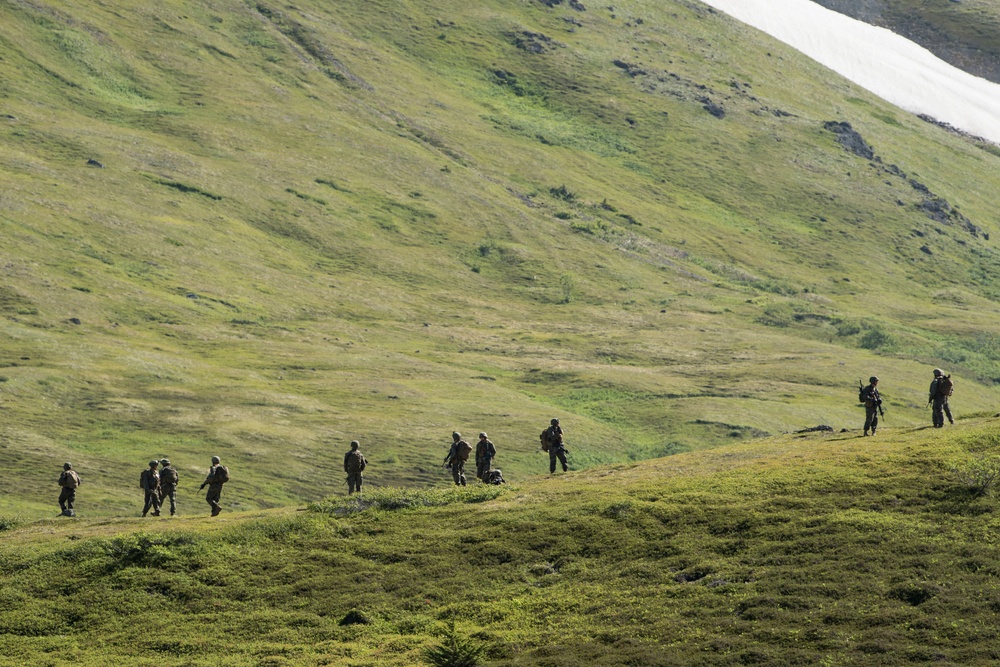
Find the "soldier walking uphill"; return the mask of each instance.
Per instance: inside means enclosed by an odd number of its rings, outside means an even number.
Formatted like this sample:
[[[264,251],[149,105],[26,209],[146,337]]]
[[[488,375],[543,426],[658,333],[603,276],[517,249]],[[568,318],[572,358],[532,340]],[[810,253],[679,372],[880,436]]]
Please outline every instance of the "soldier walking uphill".
[[[366,468],[367,462],[360,450],[358,441],[352,441],[350,445],[351,449],[345,454],[344,461],[344,469],[347,474],[347,481],[349,489],[349,494],[357,493],[361,493],[363,480],[362,471]]]
[[[472,446],[461,438],[461,434],[457,432],[452,432],[453,441],[448,454],[445,458],[445,462],[451,470],[455,484],[462,486],[466,486],[466,479],[464,473],[464,465],[472,451]]]
[[[144,491],[145,497],[142,513],[142,517],[146,517],[150,509],[153,508],[153,516],[160,516],[160,499],[159,495],[160,481],[160,477],[157,468],[160,462],[153,460],[148,463],[149,467],[141,473],[139,485]]]
[[[869,436],[869,429],[873,437],[876,434],[882,402],[877,387],[879,380],[877,376],[871,376],[869,385],[861,389],[859,393],[859,401],[865,404],[866,416],[864,427],[864,435]]]
[[[161,460],[159,499],[161,508],[166,499],[169,498],[170,516],[176,515],[176,488],[179,481],[178,471],[173,467],[168,459],[165,458]]]
[[[568,465],[566,456],[567,450],[565,449],[563,437],[564,432],[560,425],[558,418],[553,418],[550,423],[550,426],[541,433],[540,437],[542,450],[549,452],[550,466],[550,474],[555,473],[557,458],[561,464],[564,472],[568,470]]]
[[[944,417],[947,416],[949,423],[954,425],[954,421],[949,404],[949,398],[952,394],[954,385],[950,375],[945,375],[941,369],[934,369],[933,373],[934,377],[929,388],[929,398],[928,403],[932,405],[932,420],[934,428],[941,428],[944,424]]]
[[[221,459],[217,456],[213,456],[211,459],[212,464],[205,480],[201,485],[199,489],[204,489],[207,484],[209,488],[206,496],[206,500],[212,508],[211,512],[211,516],[217,516],[222,510],[220,503],[223,485],[228,482],[230,478],[228,467],[221,465]]]
[[[72,468],[72,464],[68,462],[64,463],[63,470],[59,478],[58,483],[61,488],[58,502],[62,511],[60,515],[74,517],[75,515],[74,504],[75,502],[76,490],[82,482],[81,478]]]
[[[492,469],[492,461],[496,454],[496,450],[494,445],[489,439],[485,432],[479,433],[479,441],[476,446],[475,457],[477,469],[476,474],[477,478],[485,481],[486,474]]]

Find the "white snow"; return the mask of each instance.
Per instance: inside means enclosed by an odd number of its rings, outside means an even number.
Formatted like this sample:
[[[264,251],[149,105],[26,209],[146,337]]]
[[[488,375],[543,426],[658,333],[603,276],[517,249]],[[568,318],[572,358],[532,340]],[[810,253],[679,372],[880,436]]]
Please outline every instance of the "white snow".
[[[972,75],[944,62],[922,47],[888,30],[873,26],[827,9],[809,0],[701,0],[707,4],[778,39],[882,98],[910,112],[928,115],[974,135],[1000,143],[1000,85]]]

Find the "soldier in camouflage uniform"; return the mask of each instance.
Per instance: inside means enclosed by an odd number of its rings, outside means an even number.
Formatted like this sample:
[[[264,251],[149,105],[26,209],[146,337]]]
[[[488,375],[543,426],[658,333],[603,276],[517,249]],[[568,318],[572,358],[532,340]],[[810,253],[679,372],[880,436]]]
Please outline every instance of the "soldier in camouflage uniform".
[[[222,510],[220,502],[221,500],[221,492],[224,484],[229,481],[229,469],[221,464],[221,459],[217,456],[213,456],[211,459],[212,464],[205,480],[201,485],[199,489],[204,489],[206,485],[210,488],[206,495],[206,500],[211,507],[211,516],[217,516]]]
[[[550,459],[550,474],[555,473],[557,459],[561,464],[564,472],[568,471],[568,465],[563,438],[564,432],[560,425],[559,418],[553,418],[550,422],[550,426],[542,433],[543,439],[548,443],[548,451]]]
[[[461,438],[461,434],[457,432],[453,432],[453,441],[448,454],[445,459],[447,466],[451,470],[455,484],[462,486],[466,486],[466,479],[464,473],[464,465],[472,448],[468,443]]]
[[[485,475],[492,469],[492,461],[496,454],[496,450],[494,445],[489,439],[485,432],[479,433],[479,441],[477,444],[475,453],[476,467],[476,477],[483,481]]]
[[[935,428],[943,428],[945,415],[951,425],[955,423],[949,405],[949,398],[953,390],[953,385],[950,374],[946,376],[942,369],[934,369],[933,373],[934,377],[929,388],[929,399],[928,403],[932,403],[932,423]]]
[[[879,380],[875,375],[870,378],[870,384],[860,392],[866,411],[866,418],[864,426],[864,435],[868,436],[870,431],[871,435],[875,437],[878,424],[879,406],[883,403],[877,388]]]
[[[356,492],[361,493],[363,480],[362,471],[366,468],[367,462],[360,450],[358,441],[352,441],[350,447],[350,451],[345,454],[344,461],[344,469],[347,474],[347,481],[349,489],[349,495]]]
[[[58,502],[62,511],[60,515],[73,517],[75,514],[74,506],[76,494],[76,489],[82,484],[82,480],[78,474],[72,469],[72,464],[68,462],[64,463],[63,470],[59,478],[58,483],[61,488]]]
[[[178,471],[173,467],[168,459],[165,458],[160,461],[161,468],[160,473],[160,484],[159,495],[161,508],[166,498],[169,498],[170,514],[173,517],[176,513],[176,489],[179,479]]]
[[[149,461],[149,467],[143,471],[140,477],[140,488],[144,489],[145,500],[142,512],[142,517],[146,517],[149,510],[153,508],[153,516],[160,516],[160,503],[159,494],[160,478],[157,469],[159,462],[155,460]]]

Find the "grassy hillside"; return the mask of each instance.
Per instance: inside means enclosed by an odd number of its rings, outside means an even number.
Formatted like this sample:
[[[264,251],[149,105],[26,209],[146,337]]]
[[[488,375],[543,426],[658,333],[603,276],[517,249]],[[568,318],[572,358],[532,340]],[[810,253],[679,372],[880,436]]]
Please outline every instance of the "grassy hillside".
[[[253,509],[314,501],[340,489],[339,460],[351,439],[361,439],[373,486],[447,484],[439,467],[452,431],[489,432],[500,452],[496,463],[514,480],[546,470],[536,435],[554,415],[564,419],[574,468],[620,463],[814,426],[861,427],[853,389],[859,377],[880,374],[891,425],[912,426],[929,420],[923,401],[934,365],[955,373],[957,414],[993,413],[1000,374],[995,193],[1000,185],[997,151],[948,134],[887,105],[765,37],[691,1],[630,2],[612,7],[550,2],[271,2],[55,3],[32,0],[0,3],[0,276],[0,457],[0,512],[38,517],[53,511],[54,478],[69,459],[86,479],[85,514],[107,517],[137,512],[135,477],[150,457],[168,456],[178,465],[188,498],[215,453],[233,470],[228,509]],[[848,122],[875,153],[867,158],[845,148],[829,121]]]
[[[998,657],[997,615],[1000,609],[995,550],[997,499],[976,495],[953,471],[980,459],[995,467],[1000,423],[975,419],[944,433],[930,428],[896,429],[871,439],[846,434],[785,436],[632,464],[598,468],[507,488],[478,486],[459,490],[382,490],[367,494],[362,504],[338,496],[301,511],[286,509],[226,514],[218,518],[44,520],[24,525],[6,521],[0,546],[0,665],[419,665],[422,648],[438,644],[452,620],[458,636],[484,649],[483,665],[822,665],[991,664]]]

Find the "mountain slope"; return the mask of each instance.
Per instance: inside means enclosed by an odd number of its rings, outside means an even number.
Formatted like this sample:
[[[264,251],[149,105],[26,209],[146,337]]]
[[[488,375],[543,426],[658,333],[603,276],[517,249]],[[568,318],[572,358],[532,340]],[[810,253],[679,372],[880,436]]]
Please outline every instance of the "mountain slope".
[[[43,520],[26,525],[0,524],[0,665],[28,663],[246,665],[421,665],[421,649],[439,643],[451,620],[459,637],[485,649],[483,665],[600,665],[987,664],[996,660],[998,597],[995,546],[997,499],[978,495],[952,469],[971,471],[976,460],[996,467],[997,421],[974,420],[943,433],[930,428],[898,429],[886,437],[860,438],[851,434],[785,436],[633,464],[605,467],[507,488],[481,486],[449,490],[386,490],[319,503],[309,513],[280,509],[208,518]]]
[[[1000,370],[997,336],[996,153],[910,117],[696,2],[631,3],[610,8],[558,3],[301,3],[289,8],[264,2],[51,4],[30,0],[1,5],[0,200],[3,333],[0,339],[0,447],[13,472],[0,478],[0,509],[38,515],[50,509],[52,476],[70,458],[91,486],[88,513],[134,512],[133,478],[150,457],[171,456],[191,489],[216,453],[234,470],[231,508],[265,507],[321,498],[339,487],[338,459],[356,437],[371,460],[374,485],[446,482],[437,466],[453,430],[489,432],[501,451],[496,463],[515,478],[546,469],[535,435],[553,415],[563,418],[575,467],[650,457],[826,423],[856,429],[860,423],[852,388],[859,376],[883,375],[891,426],[919,423],[931,366],[946,365],[959,378],[956,409],[961,416],[993,409]],[[847,122],[875,152],[866,158],[844,148],[845,127],[828,122]]]
[[[820,5],[871,24],[887,28],[921,45],[945,61],[977,76],[1000,83],[1000,43],[997,38],[1000,21],[1000,6],[993,0],[977,0],[957,2],[936,2],[924,0],[814,0]]]

